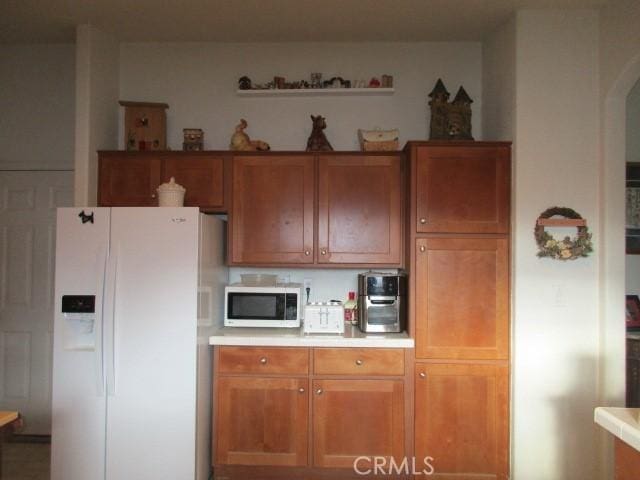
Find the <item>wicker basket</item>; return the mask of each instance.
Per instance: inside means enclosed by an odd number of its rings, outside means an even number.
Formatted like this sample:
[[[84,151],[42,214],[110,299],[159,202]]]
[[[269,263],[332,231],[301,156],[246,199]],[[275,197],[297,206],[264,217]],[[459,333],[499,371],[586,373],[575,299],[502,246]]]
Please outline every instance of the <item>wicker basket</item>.
[[[363,151],[397,151],[399,148],[399,132],[397,129],[391,130],[365,130],[359,129],[358,133],[361,149]]]

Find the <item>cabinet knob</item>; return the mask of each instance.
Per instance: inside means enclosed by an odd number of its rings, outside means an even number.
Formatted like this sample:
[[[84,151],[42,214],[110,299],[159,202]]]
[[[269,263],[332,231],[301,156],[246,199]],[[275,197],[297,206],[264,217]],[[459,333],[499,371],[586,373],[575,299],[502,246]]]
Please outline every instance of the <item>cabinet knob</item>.
[[[156,194],[151,194],[151,198],[156,198]]]
[[[266,357],[262,357],[260,360],[260,363],[264,365],[265,364],[267,363],[267,359]]]
[[[357,359],[355,362],[355,364],[359,366],[363,364],[363,361],[361,359]]]
[[[424,372],[420,372],[419,374],[420,378],[426,378],[426,373]]]
[[[321,395],[323,392],[323,390],[319,388],[319,389],[316,390],[316,394],[319,395]]]
[[[423,217],[424,218],[420,218],[420,222],[421,224],[425,224],[427,223],[427,219]]]
[[[299,393],[304,393],[305,391],[306,390],[302,387],[301,387],[298,389]]]
[[[423,245],[421,245],[420,248],[420,252],[424,252],[426,251],[426,247]]]
[[[321,251],[321,255],[325,255],[327,254],[327,250],[326,249],[322,249]]]
[[[305,250],[304,253],[306,256],[309,256],[311,252],[309,251],[311,250]]]

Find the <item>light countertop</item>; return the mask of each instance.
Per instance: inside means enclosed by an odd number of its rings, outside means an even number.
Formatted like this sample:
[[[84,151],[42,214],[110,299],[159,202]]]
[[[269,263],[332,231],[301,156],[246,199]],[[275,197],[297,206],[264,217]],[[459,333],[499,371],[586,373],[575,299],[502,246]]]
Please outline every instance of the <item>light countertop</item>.
[[[596,407],[594,414],[594,419],[596,423],[604,428],[618,438],[640,452],[640,408]]]
[[[345,326],[345,334],[304,334],[301,328],[292,329],[284,328],[256,328],[228,327],[218,328],[209,339],[209,345],[256,346],[309,347],[362,347],[385,348],[414,348],[414,341],[406,332],[400,333],[368,334],[362,332],[355,326]]]

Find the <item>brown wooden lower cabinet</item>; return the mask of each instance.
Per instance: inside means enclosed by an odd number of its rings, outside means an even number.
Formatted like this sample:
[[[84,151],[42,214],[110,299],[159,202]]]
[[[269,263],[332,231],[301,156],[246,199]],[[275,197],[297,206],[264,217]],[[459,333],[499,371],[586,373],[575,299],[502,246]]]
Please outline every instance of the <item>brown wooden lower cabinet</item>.
[[[618,438],[615,438],[615,480],[637,480],[640,470],[640,452],[627,444]]]
[[[217,444],[216,461],[221,464],[299,466],[307,464],[308,412],[308,378],[267,378],[249,377],[222,377],[218,380],[217,391]]]
[[[404,397],[402,380],[314,380],[313,385],[313,465],[320,467],[339,467],[352,469],[356,459],[361,456],[395,458],[399,464],[405,454],[404,443]]]
[[[415,454],[418,459],[433,457],[434,478],[442,478],[462,480],[478,478],[504,480],[508,479],[508,433],[509,404],[508,369],[507,365],[479,364],[416,363],[415,372]]]
[[[214,356],[214,399],[213,462],[215,478],[361,478],[353,469],[354,461],[360,457],[385,457],[388,464],[392,457],[399,465],[408,453],[406,448],[404,350],[366,348],[297,348],[217,346]],[[373,458],[369,461],[363,460],[358,466],[363,469],[373,467]],[[392,366],[388,372],[380,369],[382,365]],[[310,370],[307,362],[312,359],[314,368]],[[343,359],[338,358],[341,350],[344,354]],[[270,470],[274,477],[265,476]]]

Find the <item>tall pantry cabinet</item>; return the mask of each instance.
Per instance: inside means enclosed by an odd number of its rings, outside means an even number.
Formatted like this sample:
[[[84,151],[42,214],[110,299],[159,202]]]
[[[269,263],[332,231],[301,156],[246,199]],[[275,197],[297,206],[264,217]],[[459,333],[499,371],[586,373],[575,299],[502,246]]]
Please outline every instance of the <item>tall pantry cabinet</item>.
[[[411,166],[407,231],[407,264],[410,271],[410,331],[416,342],[414,372],[414,449],[416,458],[432,457],[436,475],[460,479],[475,478],[507,479],[509,471],[509,305],[510,291],[509,268],[510,230],[510,144],[502,142],[411,142],[405,147]]]

